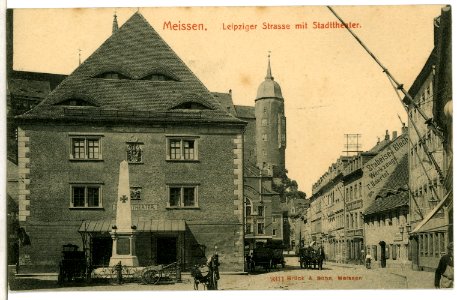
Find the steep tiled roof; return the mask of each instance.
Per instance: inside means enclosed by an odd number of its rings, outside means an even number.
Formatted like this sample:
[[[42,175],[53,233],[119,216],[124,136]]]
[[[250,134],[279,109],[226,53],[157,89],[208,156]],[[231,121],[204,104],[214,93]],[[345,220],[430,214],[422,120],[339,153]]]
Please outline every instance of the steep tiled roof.
[[[235,105],[236,115],[239,118],[251,119],[255,119],[255,107],[253,106],[247,106]]]
[[[379,142],[368,151],[367,152],[371,154],[376,154],[383,150],[386,147],[390,144],[390,140],[383,140]]]
[[[213,97],[217,100],[218,100],[222,107],[226,109],[228,112],[234,116],[236,116],[236,112],[235,107],[233,103],[232,96],[230,93],[224,93],[212,92]]]
[[[188,111],[193,116],[199,115],[194,121],[211,122],[223,122],[240,124],[244,123],[228,113],[212,95],[202,83],[149,24],[138,11],[120,28],[107,39],[92,55],[69,76],[38,106],[19,118],[26,119],[98,119],[102,116],[106,119],[115,119],[124,113],[146,112],[163,113],[172,111],[180,113],[184,119]],[[75,110],[61,104],[70,99],[78,99],[92,105],[80,107]],[[176,106],[187,102],[196,102],[207,108],[175,109]],[[97,78],[102,74],[108,72],[120,73],[124,79],[115,79]],[[164,81],[145,79],[149,74],[162,74],[172,79]],[[151,114],[148,120],[157,121],[156,114]]]
[[[390,176],[380,191],[382,191],[377,195],[382,197],[386,195],[390,191],[396,191],[400,189],[405,189],[407,186],[409,181],[408,164],[408,156],[406,153],[400,160],[397,166],[394,171]]]
[[[387,211],[400,207],[404,206],[408,206],[409,202],[409,195],[408,191],[403,191],[401,190],[396,193],[389,193],[382,197],[378,197],[372,205],[365,210],[365,215],[369,215]]]
[[[408,168],[408,155],[405,155],[401,158],[399,163],[384,185],[380,190],[381,191],[376,197],[375,201],[365,211],[365,215],[367,215],[385,211],[392,209],[403,206],[408,205],[409,201],[409,194],[407,186],[409,181]]]
[[[8,89],[10,93],[16,96],[30,97],[35,98],[45,98],[49,94],[50,90],[50,86],[49,82],[45,81],[18,79],[13,78],[9,80],[8,85]]]

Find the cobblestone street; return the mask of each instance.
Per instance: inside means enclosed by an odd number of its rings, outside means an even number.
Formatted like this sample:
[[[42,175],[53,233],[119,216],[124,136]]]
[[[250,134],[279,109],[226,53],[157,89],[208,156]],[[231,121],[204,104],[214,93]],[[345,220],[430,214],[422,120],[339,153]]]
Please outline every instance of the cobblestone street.
[[[368,269],[360,265],[352,265],[325,263],[323,271],[300,269],[297,257],[286,257],[286,267],[264,273],[260,268],[258,273],[246,275],[232,275],[222,274],[219,283],[219,290],[336,290],[359,289],[433,289],[433,272],[422,272],[396,268],[388,269]],[[193,290],[192,278],[188,274],[184,274],[182,282],[174,284],[144,285],[137,283],[128,283],[120,285],[113,283],[100,284],[84,286],[80,284],[69,286],[57,286],[57,276],[15,277],[10,275],[10,289],[15,291],[28,290],[84,291],[148,291]]]

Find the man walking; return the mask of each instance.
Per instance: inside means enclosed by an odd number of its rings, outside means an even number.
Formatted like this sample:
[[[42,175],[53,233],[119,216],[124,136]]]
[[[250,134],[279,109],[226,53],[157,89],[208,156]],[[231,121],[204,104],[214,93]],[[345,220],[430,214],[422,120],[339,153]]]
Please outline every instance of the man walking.
[[[440,260],[437,268],[435,274],[435,288],[453,288],[453,280],[454,276],[453,265],[453,241],[447,246],[448,253],[442,256]]]

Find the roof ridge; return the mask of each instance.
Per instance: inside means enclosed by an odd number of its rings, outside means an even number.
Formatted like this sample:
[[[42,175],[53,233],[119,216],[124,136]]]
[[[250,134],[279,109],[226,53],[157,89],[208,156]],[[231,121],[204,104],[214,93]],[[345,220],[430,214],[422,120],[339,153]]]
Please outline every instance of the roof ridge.
[[[214,98],[210,91],[206,86],[198,77],[187,65],[181,58],[171,47],[158,33],[152,26],[138,10],[129,20],[134,16],[137,14],[141,17],[143,21],[147,24],[149,28],[153,30],[156,35],[162,40],[165,45],[176,57],[184,66],[197,80],[204,88],[210,96]],[[219,108],[225,112],[227,111],[220,105],[219,101],[215,100],[214,102],[218,104],[221,107]]]
[[[63,117],[64,111],[58,112],[57,108],[52,106],[65,100],[77,91],[79,95],[90,95],[99,100],[100,108],[151,110],[152,111],[169,110],[176,105],[183,96],[187,93],[195,94],[197,98],[211,105],[212,111],[205,114],[207,118],[229,121],[239,123],[244,123],[226,110],[211,92],[181,58],[159,34],[140,12],[135,12],[118,30],[110,34],[104,42],[64,80],[38,105],[27,113],[28,117],[54,114],[59,113]],[[145,72],[149,72],[156,69],[161,65],[177,76],[171,80],[152,79],[148,80],[139,80],[138,77]],[[94,78],[102,72],[122,73],[116,69],[127,70],[131,78],[127,79]],[[113,65],[112,70],[107,69],[108,65]]]

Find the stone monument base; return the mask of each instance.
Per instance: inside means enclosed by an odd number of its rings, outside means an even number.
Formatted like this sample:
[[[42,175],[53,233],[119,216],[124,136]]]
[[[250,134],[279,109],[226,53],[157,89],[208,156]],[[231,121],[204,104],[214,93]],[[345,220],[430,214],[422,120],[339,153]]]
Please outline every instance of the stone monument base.
[[[135,267],[139,266],[139,264],[137,256],[125,255],[115,255],[110,258],[109,266],[114,266],[118,264],[120,260],[122,266],[131,266]]]

